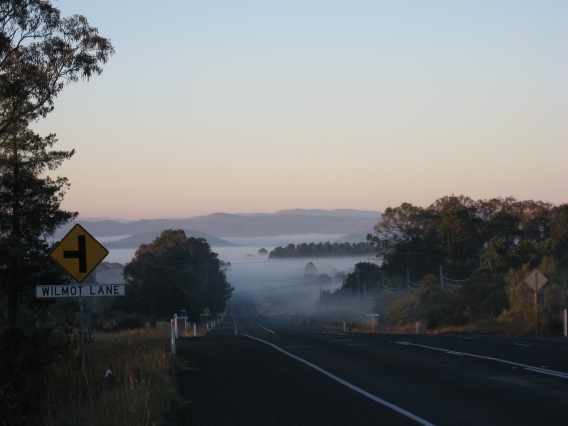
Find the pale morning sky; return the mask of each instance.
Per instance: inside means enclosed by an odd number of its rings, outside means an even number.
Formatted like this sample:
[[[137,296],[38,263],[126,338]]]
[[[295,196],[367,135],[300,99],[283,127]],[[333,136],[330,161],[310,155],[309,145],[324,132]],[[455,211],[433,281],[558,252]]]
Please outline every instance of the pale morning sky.
[[[541,200],[559,204],[568,200],[568,1],[555,1],[139,1],[72,0],[55,2],[64,15],[83,14],[117,49],[101,76],[68,86],[56,101],[54,113],[34,127],[41,133],[57,132],[59,149],[76,149],[76,156],[57,171],[72,182],[63,207],[87,217],[100,216],[131,219],[193,216],[222,211],[231,213],[270,212],[290,208],[350,208],[381,211],[406,201],[424,207],[443,195],[464,194],[476,199],[503,196]]]

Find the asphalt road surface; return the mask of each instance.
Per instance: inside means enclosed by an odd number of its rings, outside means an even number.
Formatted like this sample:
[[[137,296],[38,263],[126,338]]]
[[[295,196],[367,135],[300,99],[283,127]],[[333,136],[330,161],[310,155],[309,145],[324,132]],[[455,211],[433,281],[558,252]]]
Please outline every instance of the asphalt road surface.
[[[292,321],[268,319],[260,315],[246,298],[231,300],[225,319],[206,337],[192,339],[178,348],[195,370],[181,372],[177,380],[180,393],[189,401],[170,423],[178,425],[440,425],[568,425],[568,341],[560,339],[449,335],[353,334],[328,331]]]

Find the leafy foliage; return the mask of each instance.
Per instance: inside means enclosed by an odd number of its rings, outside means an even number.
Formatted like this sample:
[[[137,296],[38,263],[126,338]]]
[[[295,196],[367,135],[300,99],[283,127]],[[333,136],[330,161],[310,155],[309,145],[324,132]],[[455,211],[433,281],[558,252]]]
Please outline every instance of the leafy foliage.
[[[37,284],[62,283],[66,280],[61,271],[47,258],[51,248],[49,240],[57,228],[75,217],[77,213],[63,211],[60,206],[69,184],[66,178],[46,176],[73,155],[74,151],[56,151],[52,149],[56,141],[55,135],[41,137],[29,129],[29,124],[53,111],[53,101],[66,85],[81,78],[87,79],[103,70],[101,66],[113,52],[110,41],[98,35],[83,16],[60,17],[60,11],[45,0],[7,0],[0,2],[0,307],[7,307],[7,318],[4,309],[0,312],[0,424],[22,424],[31,417],[39,399],[41,379],[49,364],[61,354],[66,346],[69,352],[75,343],[76,323],[71,309],[61,321],[59,332],[47,322],[46,314],[51,301],[47,299],[36,299],[33,290]]]
[[[54,135],[43,138],[26,129],[12,137],[5,137],[0,146],[0,294],[7,300],[9,318],[13,324],[17,319],[19,303],[39,303],[33,298],[19,299],[18,295],[26,293],[40,283],[60,283],[66,281],[61,272],[48,258],[51,246],[47,239],[52,236],[58,227],[74,218],[78,214],[61,210],[60,205],[69,183],[66,178],[53,179],[44,175],[46,171],[54,170],[65,160],[70,159],[74,152],[56,151],[50,150],[56,141]]]
[[[12,0],[0,2],[0,136],[14,133],[13,128],[26,124],[40,116],[44,116],[53,109],[53,100],[66,85],[81,78],[87,79],[102,72],[101,64],[105,63],[114,51],[110,41],[98,35],[97,29],[90,26],[84,16],[77,15],[62,18],[58,9],[45,0]]]
[[[380,289],[380,284],[383,280],[383,274],[380,269],[379,266],[371,262],[360,262],[354,265],[354,271],[346,275],[344,284],[341,289],[343,293],[348,292],[352,294],[359,294],[363,296],[364,292],[371,293],[375,293]]]
[[[395,301],[387,313],[389,320],[396,325],[416,321],[425,321],[428,327],[433,327],[487,320],[493,321],[527,323],[534,320],[534,307],[528,305],[529,288],[523,280],[533,269],[538,268],[550,279],[544,290],[546,304],[538,307],[540,322],[550,332],[559,332],[560,311],[568,305],[568,205],[555,206],[538,201],[518,201],[513,198],[474,201],[466,196],[451,196],[441,198],[425,209],[405,203],[395,208],[388,208],[368,239],[384,262],[380,268],[386,279],[413,280],[421,280],[420,288],[408,297]],[[463,280],[460,290],[443,288],[437,276],[441,266],[445,279]]]
[[[323,257],[358,256],[370,254],[374,252],[373,246],[366,243],[332,243],[328,242],[322,243],[313,243],[289,244],[284,247],[275,247],[269,254],[269,258],[300,258]]]
[[[138,312],[148,316],[164,317],[168,318],[177,311],[185,309],[193,321],[199,320],[199,312],[208,307],[213,315],[223,312],[234,288],[227,283],[224,271],[229,265],[219,260],[204,238],[187,238],[183,230],[166,230],[150,244],[141,246],[136,252],[135,258],[125,267],[126,289],[126,297],[117,304],[127,312]]]
[[[448,324],[454,313],[455,305],[457,301],[457,295],[452,291],[448,289],[443,289],[438,285],[438,281],[436,277],[432,275],[428,275],[421,280],[419,289],[411,295],[409,297],[395,301],[392,306],[387,312],[387,316],[391,323],[401,325],[416,321],[425,321],[428,328],[435,328],[442,325]]]
[[[141,329],[145,328],[144,322],[139,316],[135,315],[123,315],[118,319],[116,323],[116,327],[118,330],[135,329]]]

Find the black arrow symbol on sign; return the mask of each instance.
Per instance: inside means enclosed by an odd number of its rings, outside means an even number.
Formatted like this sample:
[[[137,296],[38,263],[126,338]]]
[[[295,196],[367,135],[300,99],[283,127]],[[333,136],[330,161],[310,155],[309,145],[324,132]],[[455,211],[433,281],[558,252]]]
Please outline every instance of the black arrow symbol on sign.
[[[78,235],[78,250],[63,251],[64,258],[78,258],[79,262],[79,273],[86,273],[87,271],[86,245],[86,239],[85,235]]]

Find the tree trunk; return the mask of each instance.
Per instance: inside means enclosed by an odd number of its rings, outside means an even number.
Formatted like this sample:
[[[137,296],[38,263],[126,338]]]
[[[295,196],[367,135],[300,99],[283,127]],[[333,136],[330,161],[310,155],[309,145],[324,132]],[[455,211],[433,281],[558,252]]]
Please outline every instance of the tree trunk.
[[[11,231],[11,239],[13,244],[11,254],[11,268],[12,272],[8,286],[8,322],[12,325],[17,324],[18,312],[19,266],[19,247],[21,236],[20,209],[20,166],[18,161],[16,148],[14,148],[14,181],[12,206]]]

